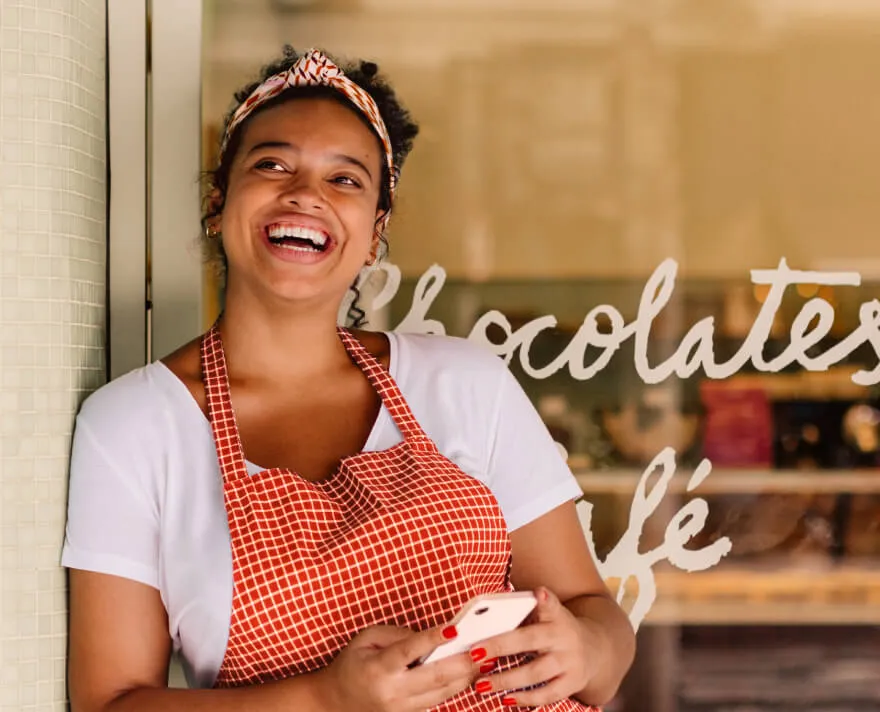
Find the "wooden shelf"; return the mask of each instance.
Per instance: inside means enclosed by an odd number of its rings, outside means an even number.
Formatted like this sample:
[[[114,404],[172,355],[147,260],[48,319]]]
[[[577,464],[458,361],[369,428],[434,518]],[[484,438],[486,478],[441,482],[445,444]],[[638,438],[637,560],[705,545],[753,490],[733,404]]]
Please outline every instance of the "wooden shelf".
[[[717,494],[795,493],[802,494],[833,494],[837,493],[880,494],[880,470],[739,470],[718,468],[713,471],[693,493],[698,495]],[[585,494],[609,494],[632,495],[643,475],[643,471],[631,469],[596,471],[576,471],[575,476]],[[669,491],[679,494],[685,493],[692,471],[678,470],[669,485]],[[656,473],[651,480],[656,481]]]
[[[661,571],[656,573],[658,597],[645,622],[651,625],[880,625],[880,557],[838,564],[817,562],[796,566],[788,558],[777,566],[766,563],[750,565],[735,563],[704,572]],[[635,582],[629,582],[627,600],[636,592]]]
[[[697,604],[685,604],[658,600],[643,624],[647,626],[677,625],[686,626],[835,626],[880,625],[880,605],[862,607],[833,604],[823,604],[796,608],[784,603],[751,603],[747,605],[721,602],[708,602]]]

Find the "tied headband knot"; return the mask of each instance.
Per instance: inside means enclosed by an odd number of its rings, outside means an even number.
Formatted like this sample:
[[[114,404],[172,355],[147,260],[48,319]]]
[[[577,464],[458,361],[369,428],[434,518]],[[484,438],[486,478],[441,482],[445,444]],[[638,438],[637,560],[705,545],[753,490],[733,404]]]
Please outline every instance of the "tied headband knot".
[[[293,75],[293,81],[295,85],[301,83],[307,84],[318,83],[330,84],[332,79],[344,76],[341,70],[325,55],[317,50],[309,50],[288,72]]]
[[[377,105],[368,92],[348,78],[340,68],[320,50],[312,49],[303,54],[289,69],[268,78],[255,89],[233,114],[226,128],[221,147],[221,156],[226,151],[230,137],[238,126],[256,109],[289,88],[313,86],[325,86],[335,89],[353,104],[366,117],[380,139],[388,172],[392,200],[396,189],[399,174],[394,163],[390,137]],[[386,213],[377,229],[382,233],[390,216]]]

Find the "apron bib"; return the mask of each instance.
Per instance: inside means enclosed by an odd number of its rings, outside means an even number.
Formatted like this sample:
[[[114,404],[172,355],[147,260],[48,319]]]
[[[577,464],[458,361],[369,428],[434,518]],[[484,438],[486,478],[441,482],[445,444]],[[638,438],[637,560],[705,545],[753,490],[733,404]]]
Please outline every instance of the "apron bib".
[[[490,489],[444,457],[420,427],[389,372],[344,328],[337,331],[348,353],[374,387],[403,437],[402,442],[382,452],[362,452],[343,459],[333,475],[314,483],[283,467],[266,470],[252,476],[248,473],[230,399],[228,376],[219,330],[216,325],[203,337],[201,348],[202,370],[213,434],[218,454],[231,541],[233,572],[233,596],[228,644],[215,687],[228,687],[253,684],[307,673],[327,666],[361,629],[380,624],[405,627],[418,631],[446,624],[468,600],[479,594],[513,591],[509,578],[511,553],[507,528],[499,506]],[[502,709],[500,695],[481,695],[469,688],[434,709],[441,712],[487,712]],[[590,709],[571,700],[540,708],[557,712],[575,712]],[[507,668],[517,661],[498,661]]]

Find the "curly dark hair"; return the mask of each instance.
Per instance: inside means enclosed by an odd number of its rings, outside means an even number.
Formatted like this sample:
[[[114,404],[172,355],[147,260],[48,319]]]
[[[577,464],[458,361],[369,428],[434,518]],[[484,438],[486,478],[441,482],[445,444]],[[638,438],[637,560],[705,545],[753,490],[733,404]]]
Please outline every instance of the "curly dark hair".
[[[231,166],[240,145],[245,128],[253,117],[270,108],[292,100],[308,98],[328,98],[339,102],[352,110],[379,139],[368,118],[338,90],[324,86],[291,87],[253,111],[232,133],[215,169],[207,173],[202,220],[202,244],[206,260],[215,267],[219,278],[225,280],[227,261],[220,239],[207,239],[205,235],[209,222],[221,214],[225,203]],[[395,169],[399,172],[411,150],[419,129],[386,80],[379,72],[378,64],[368,61],[338,61],[329,54],[325,53],[343,72],[353,82],[365,90],[373,99],[386,126],[390,138]],[[274,75],[285,71],[295,64],[301,56],[291,45],[285,45],[281,58],[263,67],[258,79],[236,92],[234,96],[235,102],[224,119],[224,132],[236,110],[262,82]],[[391,179],[386,161],[382,161],[382,174],[378,207],[384,214],[392,208]],[[355,296],[348,309],[348,323],[356,327],[365,324],[365,313],[358,304],[359,293],[356,282],[350,287]],[[377,260],[386,257],[388,250],[387,239],[383,233]]]

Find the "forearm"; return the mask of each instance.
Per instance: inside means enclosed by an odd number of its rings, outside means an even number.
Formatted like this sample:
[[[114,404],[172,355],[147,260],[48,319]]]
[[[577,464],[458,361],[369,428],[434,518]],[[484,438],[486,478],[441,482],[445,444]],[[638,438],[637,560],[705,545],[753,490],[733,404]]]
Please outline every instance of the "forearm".
[[[195,690],[187,689],[152,688],[139,688],[123,694],[100,708],[100,712],[154,712],[158,710],[169,712],[288,712],[293,709],[302,712],[325,712],[329,707],[322,688],[322,671],[279,681],[236,688]],[[74,704],[71,712],[81,712]]]
[[[563,603],[578,619],[580,623],[589,629],[591,639],[601,641],[596,652],[602,662],[599,672],[586,687],[574,696],[584,704],[603,705],[609,703],[615,696],[634,659],[635,651],[635,633],[625,612],[610,598],[605,596],[579,596]]]

